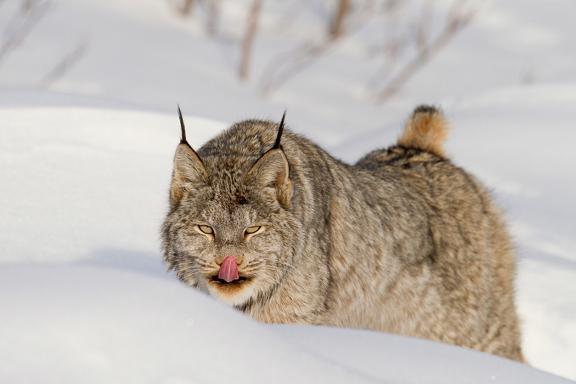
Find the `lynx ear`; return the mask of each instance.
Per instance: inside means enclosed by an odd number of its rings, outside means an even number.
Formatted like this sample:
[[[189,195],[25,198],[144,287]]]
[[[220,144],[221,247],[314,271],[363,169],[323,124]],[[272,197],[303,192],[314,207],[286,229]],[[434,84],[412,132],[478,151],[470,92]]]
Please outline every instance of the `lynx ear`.
[[[182,199],[185,189],[207,183],[207,173],[204,165],[200,157],[188,143],[186,139],[184,122],[182,116],[179,106],[178,110],[182,134],[180,143],[177,148],[174,159],[174,167],[171,185],[170,197],[170,201],[173,206],[177,204]]]
[[[250,184],[254,184],[265,189],[269,189],[274,191],[277,199],[282,206],[287,209],[290,208],[293,191],[292,183],[289,176],[289,165],[285,153],[280,149],[271,149],[262,156],[252,167],[246,175],[246,181]]]
[[[274,192],[277,199],[282,206],[287,209],[290,207],[293,193],[293,188],[292,183],[289,177],[289,164],[281,145],[281,140],[283,131],[286,112],[285,111],[279,124],[276,139],[272,148],[265,153],[252,167],[246,175],[246,180],[248,184],[255,184],[264,189],[270,189]]]

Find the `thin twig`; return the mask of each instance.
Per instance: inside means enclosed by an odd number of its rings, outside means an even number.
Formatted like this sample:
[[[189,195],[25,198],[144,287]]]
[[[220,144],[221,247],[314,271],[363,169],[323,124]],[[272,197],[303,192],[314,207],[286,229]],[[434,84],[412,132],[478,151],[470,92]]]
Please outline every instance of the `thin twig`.
[[[329,28],[329,35],[332,40],[341,36],[345,33],[345,21],[347,17],[350,12],[352,4],[350,0],[339,0],[337,8],[335,13],[331,21]]]
[[[463,12],[461,10],[465,1],[460,1],[455,3],[452,9],[449,13],[448,20],[442,32],[434,39],[425,45],[423,41],[418,41],[419,48],[416,56],[403,67],[386,85],[377,95],[377,102],[383,102],[388,100],[394,95],[420,70],[434,57],[440,53],[458,34],[462,30],[469,24],[479,9],[474,9]]]
[[[241,80],[246,80],[249,76],[249,72],[251,59],[252,49],[257,30],[258,29],[260,10],[261,10],[262,0],[253,0],[248,15],[244,36],[241,45],[240,60],[239,71],[238,73]]]
[[[346,35],[351,35],[357,32],[374,15],[371,2],[367,7],[359,12],[356,21],[349,23],[346,34],[329,35],[325,40],[319,43],[306,43],[299,47],[279,55],[269,63],[263,72],[260,83],[260,89],[264,94],[268,94],[278,88],[302,70],[335,46]]]
[[[12,18],[3,34],[1,43],[0,44],[0,63],[12,52],[22,44],[30,34],[34,28],[39,22],[48,12],[52,5],[50,1],[27,0],[22,2],[19,13]]]
[[[86,42],[83,42],[78,45],[71,51],[67,54],[44,76],[40,82],[41,86],[48,87],[65,76],[85,55],[87,51],[88,45]]]
[[[183,17],[189,16],[193,14],[195,4],[195,0],[183,0],[181,6],[177,8],[178,13]]]
[[[206,30],[209,36],[214,36],[218,33],[220,16],[220,0],[210,0],[207,6]]]

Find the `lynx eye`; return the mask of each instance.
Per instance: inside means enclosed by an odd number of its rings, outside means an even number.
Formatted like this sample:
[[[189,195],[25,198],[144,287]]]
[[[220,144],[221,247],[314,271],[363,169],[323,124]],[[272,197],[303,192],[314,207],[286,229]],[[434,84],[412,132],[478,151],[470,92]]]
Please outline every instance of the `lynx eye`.
[[[205,234],[212,235],[214,234],[212,227],[205,225],[199,225],[196,227],[200,230],[199,231]]]
[[[245,229],[245,234],[248,235],[254,234],[258,232],[262,229],[262,226],[252,226]]]

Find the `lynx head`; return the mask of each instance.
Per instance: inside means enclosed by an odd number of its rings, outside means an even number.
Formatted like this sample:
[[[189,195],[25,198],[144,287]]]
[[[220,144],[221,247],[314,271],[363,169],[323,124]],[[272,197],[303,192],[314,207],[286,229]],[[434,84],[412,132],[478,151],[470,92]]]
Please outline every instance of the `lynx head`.
[[[298,237],[302,230],[299,222],[291,211],[293,190],[288,159],[280,143],[283,128],[284,116],[279,126],[268,122],[253,121],[237,124],[223,134],[209,142],[196,153],[186,140],[183,121],[180,113],[182,139],[176,150],[170,193],[170,211],[163,225],[163,244],[165,261],[181,280],[192,286],[196,286],[230,304],[240,306],[249,300],[267,296],[289,271]],[[267,149],[261,154],[257,148],[268,142]],[[274,145],[269,144],[276,137]]]

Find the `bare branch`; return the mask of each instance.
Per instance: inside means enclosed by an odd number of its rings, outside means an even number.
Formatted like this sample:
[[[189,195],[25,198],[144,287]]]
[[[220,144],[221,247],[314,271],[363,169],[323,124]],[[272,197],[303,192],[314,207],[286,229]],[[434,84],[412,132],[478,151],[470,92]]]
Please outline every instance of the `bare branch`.
[[[307,66],[313,63],[314,60],[332,47],[331,43],[316,45],[306,45],[301,47],[294,51],[287,52],[279,56],[269,64],[262,77],[261,88],[264,93],[269,93],[280,86]]]
[[[279,87],[306,67],[311,64],[325,53],[331,49],[345,36],[353,34],[369,20],[374,14],[371,2],[368,2],[365,7],[357,12],[355,20],[351,20],[345,34],[329,35],[325,40],[319,43],[307,43],[293,50],[281,54],[269,63],[263,72],[260,84],[260,89],[266,94],[271,92]]]
[[[466,9],[466,0],[462,1],[456,1],[450,11],[445,26],[438,36],[428,43],[424,45],[422,40],[418,41],[418,51],[415,57],[406,64],[386,85],[377,95],[377,101],[383,102],[389,99],[393,96],[420,70],[434,57],[440,53],[472,20],[478,11],[478,8]]]
[[[49,0],[26,0],[21,3],[20,11],[10,21],[5,31],[4,31],[0,45],[0,62],[2,62],[9,54],[20,46],[27,38],[34,28],[47,13],[50,9],[52,4]]]
[[[179,4],[174,4],[173,6],[177,13],[182,17],[187,17],[192,15],[194,11],[196,3],[196,0],[183,0],[178,3]]]
[[[262,3],[262,0],[253,0],[248,14],[245,33],[241,45],[240,60],[239,71],[238,73],[241,80],[246,80],[249,76],[250,63],[253,44],[256,34],[258,28],[260,12]]]
[[[42,86],[48,87],[65,76],[85,55],[89,46],[86,42],[82,42],[66,55],[44,76],[40,82]]]
[[[220,17],[220,0],[210,0],[208,4],[207,14],[206,29],[207,33],[211,36],[215,36],[218,32],[219,21]]]
[[[336,11],[331,21],[329,28],[329,35],[331,39],[336,39],[344,34],[345,25],[345,21],[350,11],[351,7],[351,0],[339,0]]]

